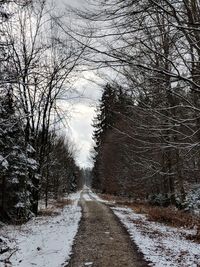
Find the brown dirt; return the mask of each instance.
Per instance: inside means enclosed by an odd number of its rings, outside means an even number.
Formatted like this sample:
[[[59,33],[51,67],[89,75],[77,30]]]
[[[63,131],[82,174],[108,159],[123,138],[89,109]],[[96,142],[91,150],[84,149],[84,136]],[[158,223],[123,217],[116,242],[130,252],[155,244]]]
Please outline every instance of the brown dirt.
[[[82,197],[80,203],[83,210],[83,217],[81,221],[80,227],[73,248],[73,254],[71,259],[67,267],[82,267],[86,266],[93,267],[144,267],[148,265],[143,259],[141,254],[137,250],[137,248],[131,240],[126,231],[116,217],[109,207],[99,202],[95,201],[85,201]]]

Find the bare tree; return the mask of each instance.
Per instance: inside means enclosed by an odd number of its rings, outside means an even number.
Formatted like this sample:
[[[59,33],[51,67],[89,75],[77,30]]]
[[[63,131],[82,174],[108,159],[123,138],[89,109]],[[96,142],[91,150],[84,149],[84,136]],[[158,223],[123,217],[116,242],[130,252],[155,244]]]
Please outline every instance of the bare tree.
[[[125,1],[90,1],[91,5],[85,12],[75,12],[90,24],[88,32],[72,33],[73,37],[81,41],[82,36],[89,36],[93,45],[88,45],[92,55],[88,62],[96,68],[107,68],[118,73],[117,83],[122,85],[124,91],[128,91],[133,103],[128,104],[132,111],[132,116],[122,115],[127,122],[128,127],[121,129],[119,123],[114,130],[132,140],[133,153],[137,154],[137,163],[140,168],[145,168],[146,174],[140,173],[141,177],[154,181],[161,184],[159,191],[169,198],[171,203],[179,202],[184,203],[185,197],[185,190],[191,177],[186,165],[198,165],[199,129],[199,86],[198,81],[199,73],[198,68],[199,56],[199,1],[155,1],[151,0],[139,1],[135,0]],[[195,180],[200,180],[198,175]]]

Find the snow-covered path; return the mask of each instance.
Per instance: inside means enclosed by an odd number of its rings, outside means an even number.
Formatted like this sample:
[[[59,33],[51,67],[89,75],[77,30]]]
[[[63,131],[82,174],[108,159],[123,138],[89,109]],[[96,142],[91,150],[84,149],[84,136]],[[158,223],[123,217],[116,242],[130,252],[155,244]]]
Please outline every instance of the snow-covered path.
[[[34,266],[39,267],[81,267],[85,266],[94,267],[143,267],[147,266],[164,267],[200,267],[200,244],[194,242],[187,237],[195,233],[195,229],[191,230],[183,228],[178,228],[170,227],[160,223],[149,221],[146,215],[135,213],[132,209],[125,207],[119,207],[113,202],[109,202],[101,199],[87,187],[84,187],[82,191],[69,195],[70,204],[57,209],[58,214],[38,217],[21,226],[5,226],[0,229],[0,251],[5,248],[6,242],[10,248],[8,252],[0,254],[0,267],[30,267]],[[82,208],[78,205],[78,201],[80,201]]]
[[[84,236],[84,242],[78,237],[71,263],[70,267],[75,267],[84,266],[84,262],[93,263],[88,266],[96,267],[115,266],[119,267],[128,266],[146,266],[144,261],[141,256],[136,261],[135,259],[130,263],[131,258],[128,251],[131,249],[134,255],[138,255],[137,249],[142,253],[144,257],[148,262],[148,266],[161,267],[200,267],[200,244],[190,240],[190,236],[194,235],[196,231],[195,229],[178,228],[167,226],[165,224],[149,221],[146,215],[134,213],[134,210],[126,207],[118,207],[114,202],[104,201],[89,189],[85,189],[82,194],[82,204],[84,212],[84,221],[79,231],[82,239]],[[124,231],[123,232],[115,225],[116,221],[116,217],[111,215],[111,209],[127,230],[128,234]],[[127,254],[122,252],[126,246]],[[120,242],[120,247],[116,247],[117,242]],[[119,261],[115,261],[116,251],[118,260]],[[113,242],[110,242],[109,238],[112,238]],[[132,239],[132,245],[129,244]],[[92,247],[92,254],[90,252]],[[89,241],[87,237],[89,235]]]
[[[137,252],[137,249],[131,241],[127,233],[115,216],[109,206],[108,206],[95,194],[91,192],[88,188],[84,188],[81,198],[81,203],[83,210],[83,218],[81,222],[77,237],[76,236],[72,257],[67,267],[81,267],[85,266],[94,267],[146,267],[147,263],[143,259],[140,253]]]
[[[81,217],[81,209],[78,205],[78,201],[80,197],[80,192],[69,196],[72,202],[72,204],[64,206],[62,211],[57,210],[61,213],[59,215],[42,217],[38,217],[21,226],[5,226],[0,231],[0,240],[8,242],[11,249],[6,253],[0,255],[0,266],[25,267],[37,266],[38,267],[60,267],[69,260],[75,235],[76,235]]]

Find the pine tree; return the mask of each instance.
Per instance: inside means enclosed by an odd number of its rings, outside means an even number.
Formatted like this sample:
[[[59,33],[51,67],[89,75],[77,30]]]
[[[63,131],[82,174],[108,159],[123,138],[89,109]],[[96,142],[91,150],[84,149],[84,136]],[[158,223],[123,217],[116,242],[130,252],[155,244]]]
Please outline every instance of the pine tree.
[[[14,221],[28,218],[31,213],[31,195],[32,185],[29,174],[37,169],[37,165],[35,160],[29,157],[29,156],[33,149],[30,145],[26,144],[23,131],[20,120],[15,113],[11,86],[7,88],[1,89],[0,100],[1,98],[0,109],[0,164],[1,168],[0,181],[1,192],[0,197],[0,208],[2,216],[7,220]]]
[[[96,148],[98,148],[103,137],[108,129],[112,127],[112,125],[114,122],[114,115],[113,110],[114,112],[114,107],[116,104],[117,100],[116,96],[116,92],[114,88],[113,88],[108,84],[107,84],[104,89],[100,103],[100,104],[97,111],[97,115],[94,121],[94,122],[93,126],[97,129],[94,132],[93,140],[94,139],[96,144]]]
[[[93,186],[97,189],[102,189],[102,182],[100,177],[101,169],[100,171],[101,155],[101,149],[107,133],[110,128],[111,130],[116,118],[116,114],[115,112],[117,107],[118,101],[117,90],[111,86],[112,85],[107,84],[104,89],[100,103],[100,104],[97,111],[97,115],[94,121],[93,125],[95,129],[94,131],[93,140],[95,141],[95,145],[94,150],[95,150],[94,157],[94,162],[93,175],[94,177],[93,182]]]

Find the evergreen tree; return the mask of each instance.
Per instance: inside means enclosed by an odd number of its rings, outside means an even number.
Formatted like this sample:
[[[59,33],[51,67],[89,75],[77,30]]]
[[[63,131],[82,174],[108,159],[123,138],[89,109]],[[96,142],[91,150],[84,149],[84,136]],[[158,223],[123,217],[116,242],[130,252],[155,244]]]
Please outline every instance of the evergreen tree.
[[[104,89],[100,102],[99,106],[97,110],[97,115],[94,121],[93,125],[95,129],[94,131],[93,140],[95,141],[95,145],[94,149],[95,151],[94,156],[93,181],[93,186],[94,188],[103,190],[102,186],[102,182],[100,176],[101,172],[102,152],[102,146],[105,140],[107,132],[112,128],[116,119],[116,114],[119,101],[119,98],[117,94],[117,90],[113,87],[111,85],[107,84]]]
[[[95,149],[99,150],[98,149],[98,148],[105,135],[106,131],[110,128],[111,128],[114,122],[114,108],[117,102],[117,98],[115,89],[108,84],[107,84],[104,89],[100,103],[100,104],[97,110],[97,115],[94,121],[93,125],[95,128],[94,134],[93,138],[96,144]]]
[[[1,90],[0,99],[1,99],[0,108],[0,162],[1,169],[0,180],[1,187],[0,206],[2,216],[8,220],[15,221],[19,219],[27,219],[31,213],[31,196],[32,184],[30,178],[30,171],[36,171],[37,167],[36,161],[28,156],[34,151],[30,145],[26,144],[22,127],[19,119],[15,112],[13,100],[12,90],[10,87]]]

